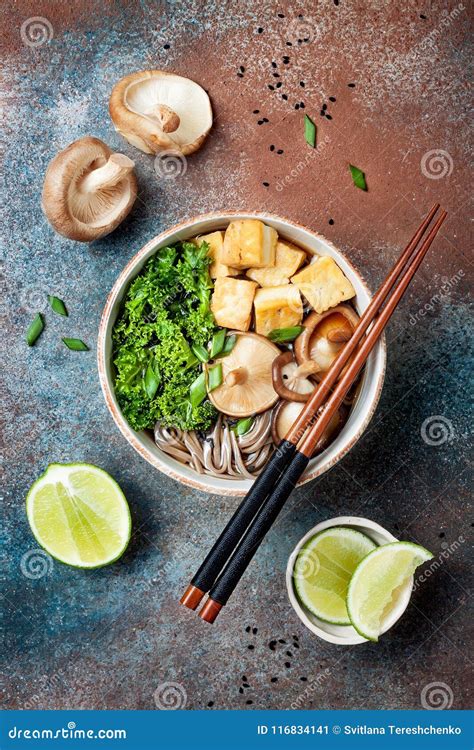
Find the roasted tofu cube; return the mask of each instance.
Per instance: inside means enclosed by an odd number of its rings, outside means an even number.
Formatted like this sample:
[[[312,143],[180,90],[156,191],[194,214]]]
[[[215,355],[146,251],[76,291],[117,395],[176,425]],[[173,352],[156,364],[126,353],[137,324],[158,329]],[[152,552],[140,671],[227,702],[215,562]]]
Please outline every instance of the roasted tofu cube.
[[[294,275],[304,262],[306,258],[306,254],[304,251],[285,241],[279,240],[277,243],[275,265],[285,276],[289,278]]]
[[[248,269],[246,273],[247,277],[258,283],[262,287],[274,287],[289,284],[289,277],[284,274],[278,267],[271,267],[269,268]]]
[[[291,278],[291,282],[297,287],[316,312],[321,313],[332,307],[355,296],[355,292],[353,286],[332,258],[328,256],[322,256]]]
[[[303,307],[299,291],[295,286],[289,284],[283,286],[263,288],[257,290],[255,294],[254,306],[255,310],[256,332],[266,336],[273,330],[295,326],[301,323],[303,315]]]
[[[221,262],[228,266],[240,269],[251,268],[260,268],[270,266],[274,266],[277,241],[278,236],[276,230],[255,219],[248,220],[237,220],[230,223],[225,232]]]
[[[195,242],[199,245],[203,242],[207,242],[209,246],[209,256],[213,259],[209,269],[211,278],[215,279],[221,277],[238,275],[238,270],[232,268],[220,262],[223,247],[224,233],[221,231],[217,231],[212,233],[202,236],[196,238]]]
[[[211,301],[211,309],[217,324],[222,327],[243,331],[247,331],[250,325],[252,312],[252,306],[257,286],[256,282],[226,277],[218,277],[215,282],[214,290]]]

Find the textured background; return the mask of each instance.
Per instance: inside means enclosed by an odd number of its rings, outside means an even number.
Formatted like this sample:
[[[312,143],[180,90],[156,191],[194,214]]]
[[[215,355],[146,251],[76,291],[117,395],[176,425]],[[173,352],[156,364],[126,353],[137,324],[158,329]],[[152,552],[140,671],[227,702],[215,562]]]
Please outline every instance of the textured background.
[[[469,212],[469,4],[410,0],[403,5],[385,0],[305,2],[75,2],[3,2],[0,27],[5,60],[2,90],[5,196],[3,239],[5,257],[2,314],[6,330],[4,525],[2,569],[6,656],[4,706],[26,708],[155,708],[154,691],[165,682],[178,682],[187,708],[289,708],[418,708],[424,686],[441,681],[446,701],[458,709],[468,705],[468,549],[470,536],[468,450],[468,302],[470,257]],[[107,293],[127,260],[151,237],[181,219],[222,207],[273,211],[322,232],[345,251],[375,288],[435,199],[449,211],[449,219],[389,330],[389,368],[379,409],[363,439],[333,471],[295,493],[217,625],[211,628],[176,604],[184,585],[237,502],[183,488],[147,465],[121,437],[107,411],[99,387],[93,346]],[[402,538],[422,543],[435,553],[439,569],[416,590],[406,615],[380,643],[344,649],[317,640],[299,623],[288,602],[283,578],[287,556],[299,538],[318,521],[348,512],[376,520]],[[26,553],[37,548],[24,515],[24,497],[31,483],[51,461],[82,461],[97,463],[118,479],[131,505],[135,533],[123,559],[107,569],[86,573],[58,564],[34,567]],[[153,160],[127,144],[114,131],[106,108],[112,86],[121,76],[146,67],[167,68],[196,79],[210,92],[216,124],[204,148],[169,180],[153,171]],[[40,193],[45,166],[60,148],[89,133],[135,159],[140,191],[133,213],[112,236],[88,246],[55,236],[40,211]],[[47,328],[35,348],[27,348],[23,335],[34,313],[44,309],[47,292],[65,299],[71,315],[65,320],[47,312]],[[304,143],[301,101],[318,126],[318,149],[314,153]],[[89,353],[68,352],[60,342],[60,335],[80,336],[92,347]],[[368,193],[353,187],[348,170],[349,161],[366,171]],[[32,16],[41,16],[44,35],[30,37]],[[331,119],[319,114],[324,101]]]

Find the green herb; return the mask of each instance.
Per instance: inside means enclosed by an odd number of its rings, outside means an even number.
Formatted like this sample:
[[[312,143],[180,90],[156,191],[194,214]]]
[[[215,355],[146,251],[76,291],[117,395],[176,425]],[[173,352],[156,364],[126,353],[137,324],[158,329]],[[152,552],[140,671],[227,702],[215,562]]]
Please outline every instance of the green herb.
[[[145,391],[149,399],[153,399],[158,389],[160,383],[160,379],[154,368],[151,363],[149,363],[146,370],[144,377],[144,385]]]
[[[195,356],[200,362],[204,363],[209,360],[209,353],[205,347],[201,345],[197,344],[191,345],[191,349]]]
[[[223,380],[222,365],[218,364],[208,369],[208,380],[207,389],[209,393],[222,384]]]
[[[350,164],[349,163],[349,168],[351,173],[354,185],[359,188],[363,190],[367,190],[364,172],[358,168]]]
[[[290,342],[297,338],[304,329],[303,325],[291,327],[272,330],[268,335],[268,338],[275,343],[285,343]]]
[[[74,338],[62,338],[63,343],[65,344],[68,349],[75,351],[88,351],[89,347],[80,339]]]
[[[50,304],[51,308],[56,314],[61,315],[66,317],[68,316],[68,312],[63,301],[55,296],[48,295],[48,300]]]
[[[211,343],[211,348],[210,357],[214,358],[221,353],[224,347],[225,342],[226,338],[226,329],[224,328],[218,331],[213,337]]]
[[[238,337],[234,334],[226,337],[224,345],[218,356],[221,357],[226,356],[231,353],[235,345]]]
[[[305,114],[304,120],[305,132],[305,139],[308,144],[314,148],[316,144],[316,126],[309,116]]]
[[[130,285],[112,334],[116,397],[124,416],[134,430],[152,429],[157,421],[182,430],[209,429],[216,416],[216,411],[205,395],[205,390],[198,391],[195,384],[191,400],[191,387],[202,373],[199,355],[207,354],[207,344],[218,330],[210,308],[212,285],[209,273],[208,243],[202,243],[199,247],[189,242],[180,242],[172,246],[160,248]],[[143,376],[152,360],[155,375],[159,374],[160,382],[154,395],[144,387]]]
[[[236,436],[241,436],[245,434],[249,431],[252,426],[254,421],[253,417],[248,417],[239,420],[231,429],[238,435]]]
[[[44,328],[43,316],[39,313],[37,313],[34,318],[27,331],[26,336],[26,340],[29,346],[33,346],[38,338],[41,334]]]
[[[195,408],[199,406],[203,402],[207,395],[206,386],[205,372],[202,372],[190,386],[190,402],[192,407]]]

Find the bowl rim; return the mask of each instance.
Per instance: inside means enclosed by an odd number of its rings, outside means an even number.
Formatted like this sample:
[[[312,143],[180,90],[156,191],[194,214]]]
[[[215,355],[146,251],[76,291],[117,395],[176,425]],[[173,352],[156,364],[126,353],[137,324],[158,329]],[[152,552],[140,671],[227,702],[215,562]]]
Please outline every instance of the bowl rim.
[[[250,211],[246,209],[233,209],[209,212],[191,217],[176,224],[152,238],[131,257],[116,279],[107,297],[99,325],[97,344],[97,361],[100,383],[106,404],[116,425],[129,444],[149,463],[156,468],[182,484],[206,492],[228,496],[244,496],[247,490],[234,487],[220,488],[211,487],[206,483],[207,475],[195,473],[195,477],[184,476],[172,468],[158,456],[153,454],[138,438],[138,434],[129,426],[114,399],[113,386],[107,374],[106,361],[106,335],[108,323],[116,300],[124,293],[124,285],[130,283],[129,274],[152,249],[161,246],[172,236],[200,222],[226,220],[235,217],[246,217],[272,221],[289,225],[309,234],[314,238],[330,247],[336,257],[341,256],[352,272],[359,280],[369,299],[373,298],[370,289],[364,277],[343,252],[322,234],[285,217],[264,211]],[[313,480],[332,468],[346,455],[357,442],[365,431],[375,412],[380,398],[385,378],[387,355],[386,339],[384,333],[372,352],[381,356],[381,365],[377,376],[376,389],[369,407],[356,433],[332,458],[313,470],[307,471],[296,485],[301,486]]]
[[[312,537],[322,531],[338,526],[355,527],[363,533],[367,530],[367,536],[374,532],[385,539],[385,543],[395,542],[399,541],[394,535],[378,523],[366,518],[355,516],[338,516],[319,523],[308,531],[296,544],[288,559],[285,576],[287,592],[291,604],[302,623],[315,635],[323,640],[338,645],[349,646],[372,642],[362,636],[349,626],[339,626],[351,628],[346,637],[338,634],[329,633],[311,620],[296,596],[293,585],[293,571],[297,556],[303,545]],[[407,608],[411,598],[413,587],[414,578],[412,575],[401,591],[397,604],[386,621],[382,629],[381,634],[385,633],[394,626],[404,613]]]

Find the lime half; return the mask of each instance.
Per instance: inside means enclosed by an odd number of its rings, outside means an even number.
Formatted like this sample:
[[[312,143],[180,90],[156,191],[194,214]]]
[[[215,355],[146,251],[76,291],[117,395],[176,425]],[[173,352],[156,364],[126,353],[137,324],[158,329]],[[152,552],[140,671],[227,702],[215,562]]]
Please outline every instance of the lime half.
[[[433,557],[429,551],[419,545],[407,542],[394,542],[379,547],[362,560],[355,571],[350,583],[347,598],[347,607],[352,624],[359,634],[372,641],[377,641],[384,617],[389,611],[396,599],[398,591],[410,578],[417,567]]]
[[[362,559],[377,547],[375,543],[364,534],[351,528],[341,527],[334,527],[325,530],[311,538],[300,550],[294,567],[293,578],[296,592],[302,604],[317,617],[332,624],[347,625],[351,624],[346,605],[347,589],[353,573]]]
[[[76,463],[72,464],[50,464],[45,473],[30,487],[26,503],[27,515],[32,531],[38,542],[51,556],[64,563],[81,568],[95,568],[112,562],[122,555],[128,544],[131,532],[131,518],[129,508],[123,492],[113,478],[103,470],[91,464]]]

